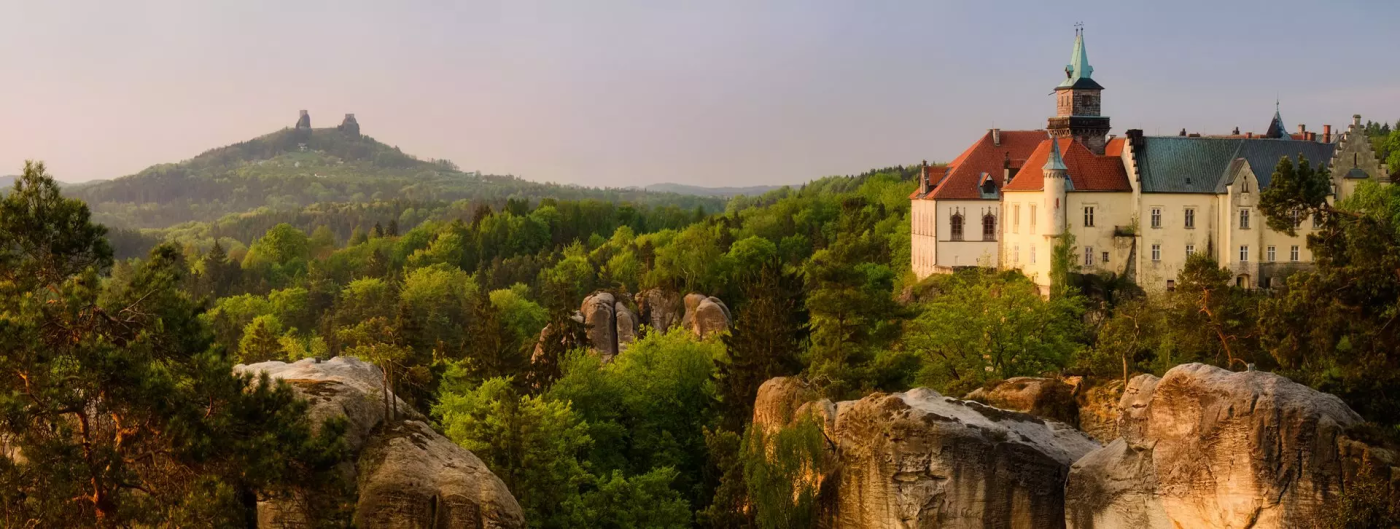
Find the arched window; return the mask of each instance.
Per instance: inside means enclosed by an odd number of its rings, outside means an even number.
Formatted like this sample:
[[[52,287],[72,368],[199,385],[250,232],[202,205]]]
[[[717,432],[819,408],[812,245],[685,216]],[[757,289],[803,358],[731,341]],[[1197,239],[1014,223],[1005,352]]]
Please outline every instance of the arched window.
[[[996,220],[995,216],[990,213],[985,213],[982,220],[983,228],[983,241],[992,241],[996,240],[995,234]]]
[[[950,240],[959,241],[963,240],[963,215],[960,213],[954,213],[950,219]]]

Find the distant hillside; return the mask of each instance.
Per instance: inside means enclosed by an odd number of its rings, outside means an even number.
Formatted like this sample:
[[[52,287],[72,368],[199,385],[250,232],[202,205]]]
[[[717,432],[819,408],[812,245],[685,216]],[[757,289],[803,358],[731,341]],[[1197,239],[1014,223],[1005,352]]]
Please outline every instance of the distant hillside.
[[[663,192],[687,195],[725,198],[739,195],[754,196],[760,195],[785,186],[758,186],[736,187],[705,187],[671,183],[661,183],[647,186],[644,189],[650,192]]]
[[[155,165],[136,174],[73,188],[69,194],[89,202],[97,221],[119,228],[162,228],[189,221],[213,221],[224,216],[258,209],[295,210],[310,204],[400,200],[419,201],[470,201],[492,205],[504,204],[507,198],[599,199],[717,210],[723,207],[721,199],[651,193],[635,189],[601,189],[530,182],[511,176],[498,176],[462,171],[449,160],[422,160],[365,135],[336,128],[308,129],[288,128],[243,142],[214,149],[182,162]]]

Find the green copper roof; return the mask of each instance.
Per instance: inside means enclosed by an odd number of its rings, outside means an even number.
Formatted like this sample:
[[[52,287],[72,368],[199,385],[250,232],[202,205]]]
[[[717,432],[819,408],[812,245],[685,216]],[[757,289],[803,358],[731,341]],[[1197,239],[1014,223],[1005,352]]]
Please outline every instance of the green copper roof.
[[[1065,67],[1066,79],[1058,87],[1072,87],[1082,79],[1092,79],[1093,68],[1089,63],[1084,43],[1082,30],[1077,30],[1075,44],[1070,63]]]
[[[1052,150],[1045,164],[1042,169],[1047,171],[1052,170],[1066,171],[1067,169],[1066,165],[1065,165],[1056,139],[1051,138]]]

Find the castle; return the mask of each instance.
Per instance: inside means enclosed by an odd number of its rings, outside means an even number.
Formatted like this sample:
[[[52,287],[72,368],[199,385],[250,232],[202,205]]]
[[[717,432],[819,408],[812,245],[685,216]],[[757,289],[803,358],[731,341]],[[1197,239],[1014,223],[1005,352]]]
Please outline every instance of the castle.
[[[972,266],[1020,270],[1049,293],[1052,248],[1063,234],[1074,236],[1074,259],[1083,273],[1109,272],[1130,277],[1147,290],[1170,290],[1190,254],[1204,251],[1233,273],[1236,286],[1268,289],[1292,270],[1312,262],[1305,237],[1315,226],[1310,219],[1300,219],[1296,237],[1268,229],[1257,207],[1259,191],[1267,187],[1276,164],[1286,155],[1296,163],[1300,156],[1331,171],[1334,197],[1346,197],[1365,179],[1388,182],[1388,169],[1380,163],[1355,115],[1349,128],[1335,135],[1327,124],[1320,135],[1300,124],[1296,133],[1289,133],[1277,109],[1264,134],[1199,135],[1145,136],[1141,130],[1127,130],[1123,138],[1110,135],[1110,118],[1102,114],[1102,86],[1093,79],[1082,30],[1078,30],[1065,79],[1055,87],[1056,111],[1044,130],[989,130],[949,164],[922,167],[917,190],[911,196],[911,265],[919,278]]]

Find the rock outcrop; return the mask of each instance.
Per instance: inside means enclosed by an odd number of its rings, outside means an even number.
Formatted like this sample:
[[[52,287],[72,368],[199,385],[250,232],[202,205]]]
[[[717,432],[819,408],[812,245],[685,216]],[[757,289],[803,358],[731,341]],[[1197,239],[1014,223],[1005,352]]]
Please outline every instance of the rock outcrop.
[[[1121,379],[1097,383],[1086,388],[1082,384],[1076,392],[1076,402],[1078,409],[1079,429],[1102,443],[1108,443],[1119,437],[1118,425],[1119,403],[1125,385]]]
[[[624,302],[616,299],[610,292],[597,292],[584,299],[579,313],[585,325],[591,349],[602,358],[604,362],[609,362],[618,354],[625,351],[637,338],[638,332],[637,316],[627,306]]]
[[[685,308],[681,297],[673,291],[664,290],[659,288],[651,288],[635,295],[634,297],[642,323],[644,323],[654,330],[664,332],[681,323]]]
[[[364,528],[412,527],[417,528],[466,527],[485,529],[512,529],[525,527],[522,509],[504,485],[477,457],[431,429],[418,412],[393,395],[398,420],[386,421],[380,371],[374,366],[349,357],[336,357],[320,363],[311,358],[292,363],[272,362],[235,366],[235,372],[254,374],[267,373],[270,377],[287,381],[310,405],[308,413],[314,424],[320,424],[327,418],[344,417],[347,421],[346,442],[351,457],[341,466],[349,482],[356,484],[358,496],[354,511],[354,525]],[[306,526],[306,517],[294,501],[260,502],[258,509],[258,527],[287,528]]]
[[[692,320],[692,330],[695,335],[703,339],[708,338],[728,330],[731,319],[728,307],[720,300],[714,297],[708,297],[697,304]]]
[[[1078,405],[1075,400],[1075,386],[1056,378],[1032,377],[1013,377],[987,388],[979,388],[966,395],[964,399],[977,401],[1001,409],[1025,413],[1079,427]]]
[[[295,125],[295,129],[311,130],[311,123],[308,110],[300,110],[298,120]]]
[[[1346,437],[1346,430],[1362,422],[1360,417],[1335,396],[1321,393],[1277,375],[1257,371],[1235,372],[1200,364],[1187,364],[1170,369],[1160,380],[1147,374],[1130,380],[1120,401],[1119,439],[1075,463],[1066,488],[1068,526],[1078,529],[1130,527],[1137,529],[1196,527],[1269,529],[1318,526],[1325,505],[1339,494],[1345,478],[1359,466],[1349,461],[1355,453],[1371,451]]]
[[[612,294],[605,292],[597,292],[584,299],[580,310],[583,316],[587,335],[593,351],[602,357],[605,361],[609,361],[618,353],[616,324],[614,318],[614,314],[616,302]]]
[[[626,305],[619,301],[614,306],[615,335],[617,340],[617,352],[620,354],[626,351],[630,344],[636,341],[638,325],[636,316]]]
[[[796,379],[778,378],[764,383],[755,404],[754,424],[769,431],[785,422],[810,414],[819,417],[832,442],[837,471],[822,478],[822,526],[837,529],[911,528],[1053,528],[1064,526],[1063,483],[1073,462],[1099,445],[1070,426],[1022,413],[1001,410],[975,402],[952,399],[925,388],[891,394],[874,394],[859,400],[834,403],[826,400],[810,401],[816,393]]]

